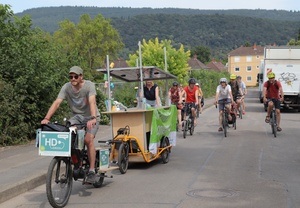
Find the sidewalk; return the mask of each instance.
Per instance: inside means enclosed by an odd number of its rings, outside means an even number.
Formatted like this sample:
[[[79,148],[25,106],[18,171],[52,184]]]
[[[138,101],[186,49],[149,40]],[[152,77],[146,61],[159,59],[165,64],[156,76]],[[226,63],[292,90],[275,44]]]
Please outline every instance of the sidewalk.
[[[38,156],[38,150],[35,146],[35,141],[33,141],[29,144],[16,146],[4,147],[0,148],[0,164],[1,168],[0,173],[0,204],[5,201],[10,199],[45,183],[47,170],[50,163],[52,157]],[[111,139],[111,126],[105,125],[101,125],[95,139],[95,144],[97,144],[98,140],[106,140]],[[212,98],[206,98],[205,101],[204,110],[207,108],[212,106],[214,99]]]

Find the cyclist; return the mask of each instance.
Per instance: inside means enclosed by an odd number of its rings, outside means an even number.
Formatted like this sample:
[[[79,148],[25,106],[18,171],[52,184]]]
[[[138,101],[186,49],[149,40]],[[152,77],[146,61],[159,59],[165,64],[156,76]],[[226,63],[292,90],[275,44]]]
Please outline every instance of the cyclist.
[[[87,122],[87,131],[85,136],[84,141],[87,147],[88,156],[90,164],[90,169],[87,175],[86,182],[90,183],[94,183],[96,179],[95,168],[96,153],[94,143],[94,139],[99,127],[100,115],[96,103],[96,91],[94,83],[88,80],[83,80],[83,70],[78,66],[74,66],[70,68],[69,75],[70,82],[64,84],[59,93],[56,99],[51,106],[43,120],[42,119],[41,124],[45,124],[49,123],[51,118],[59,107],[63,100],[67,100],[70,108],[72,117],[69,121],[74,124],[83,123]]]
[[[242,101],[242,94],[243,94],[236,79],[238,77],[234,74],[231,74],[230,77],[230,82],[228,83],[231,87],[231,90],[234,100],[236,103],[237,104],[236,107],[238,109],[240,108]]]
[[[194,78],[190,78],[188,82],[188,86],[187,86],[183,88],[183,97],[185,97],[185,105],[184,112],[187,112],[187,109],[190,108],[191,108],[191,112],[192,120],[194,120],[194,125],[196,125],[196,105],[198,105],[199,101],[198,100],[198,89],[199,88],[195,87],[196,81]],[[185,115],[187,114],[184,114],[184,118],[185,120]]]
[[[178,113],[178,128],[180,129],[182,124],[181,123],[181,111],[183,107],[182,104],[182,100],[181,93],[180,91],[178,82],[174,81],[176,82],[173,82],[173,86],[169,89],[168,95],[171,102],[171,104],[176,105]]]
[[[228,83],[227,85],[227,79],[225,78],[221,78],[219,82],[221,84],[217,86],[215,100],[215,105],[219,104],[219,127],[218,131],[223,131],[222,124],[223,109],[226,107],[229,113],[230,111],[231,113],[231,103],[234,103],[233,95],[232,94],[231,87]],[[229,115],[228,113],[228,118],[231,122],[232,118],[230,114]],[[224,107],[225,103],[227,103],[226,106],[225,105]]]
[[[242,92],[242,96],[241,103],[243,111],[242,112],[244,116],[245,113],[245,96],[247,93],[247,89],[245,84],[242,80],[242,77],[241,76],[237,76],[237,81]]]
[[[284,98],[284,94],[283,92],[281,83],[277,80],[275,80],[275,75],[272,71],[268,73],[267,76],[269,80],[264,83],[263,88],[263,101],[267,108],[267,115],[265,119],[265,122],[268,123],[270,122],[270,114],[273,108],[273,106],[275,106],[277,118],[277,131],[282,131],[282,129],[280,126],[281,115],[280,112],[280,104],[283,100]]]
[[[194,84],[198,87],[198,103],[199,101],[198,106],[200,114],[202,113],[202,108],[204,104],[203,92],[199,83]]]

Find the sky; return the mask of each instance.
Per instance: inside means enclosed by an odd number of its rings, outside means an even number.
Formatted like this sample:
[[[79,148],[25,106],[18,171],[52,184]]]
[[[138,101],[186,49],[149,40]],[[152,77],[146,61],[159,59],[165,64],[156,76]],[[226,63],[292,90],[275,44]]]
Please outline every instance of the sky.
[[[0,0],[1,4],[10,4],[14,13],[18,13],[28,9],[41,7],[62,6],[85,6],[108,7],[125,7],[140,8],[144,7],[157,8],[179,8],[202,9],[208,10],[221,9],[264,9],[271,10],[275,9],[280,10],[285,10],[300,11],[300,0],[233,0],[105,0],[39,0],[30,0],[26,1],[22,0]]]

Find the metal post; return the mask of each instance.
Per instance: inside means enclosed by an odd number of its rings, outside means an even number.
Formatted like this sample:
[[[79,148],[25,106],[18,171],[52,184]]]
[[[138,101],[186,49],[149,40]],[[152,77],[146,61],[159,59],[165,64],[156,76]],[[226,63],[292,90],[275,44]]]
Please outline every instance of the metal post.
[[[166,78],[165,85],[165,94],[166,92],[165,97],[165,106],[168,106],[169,104],[168,88],[168,81]],[[165,65],[164,69],[167,73],[168,69],[167,62],[167,58],[166,47],[164,47],[164,55]]]
[[[106,110],[111,111],[111,97],[110,82],[110,72],[109,55],[107,55],[107,64],[106,62],[107,68],[107,77],[108,81],[107,79],[108,83],[108,109]]]
[[[139,40],[138,44],[139,48],[139,59],[140,75],[140,94],[139,96],[141,100],[140,101],[144,98],[143,82],[143,77],[142,62],[142,56],[141,47],[141,43]]]

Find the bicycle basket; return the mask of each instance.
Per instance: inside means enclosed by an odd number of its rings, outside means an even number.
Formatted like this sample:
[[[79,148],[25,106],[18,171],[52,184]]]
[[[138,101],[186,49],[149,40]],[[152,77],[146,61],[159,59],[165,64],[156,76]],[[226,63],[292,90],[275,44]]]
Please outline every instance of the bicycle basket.
[[[69,132],[69,128],[63,125],[54,123],[51,123],[47,124],[42,124],[41,129],[43,131],[50,131],[65,132]]]

